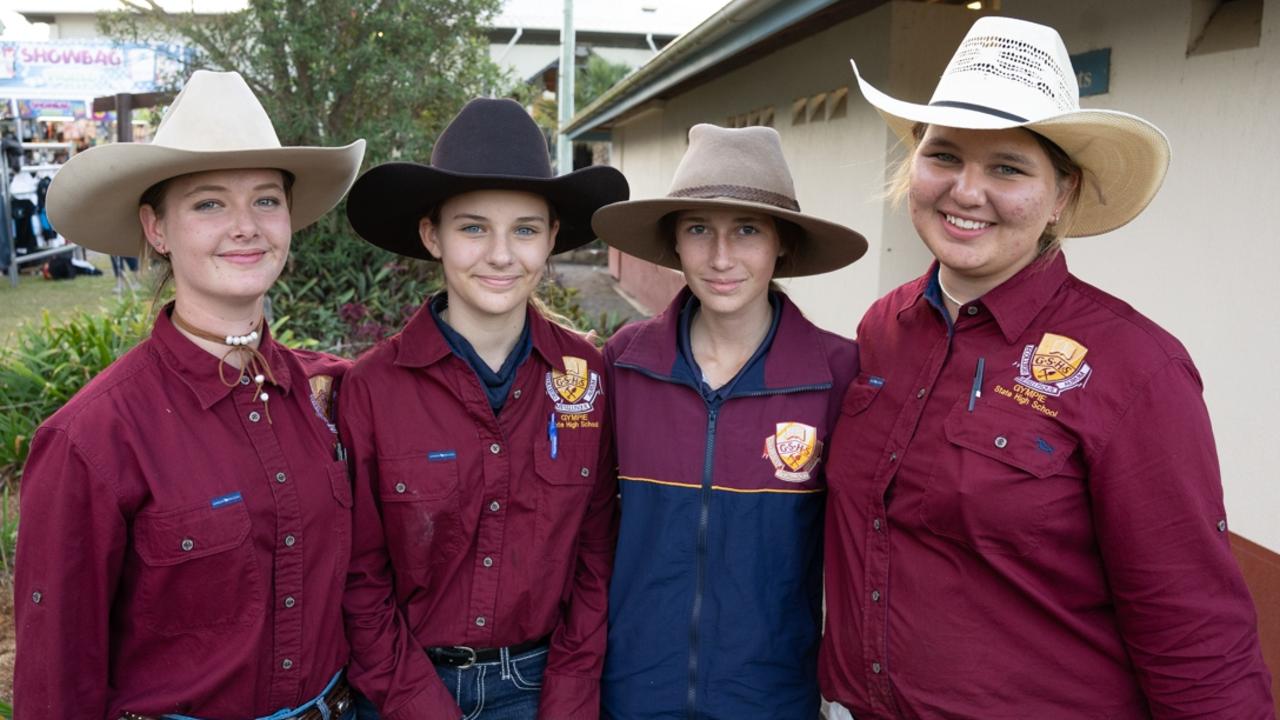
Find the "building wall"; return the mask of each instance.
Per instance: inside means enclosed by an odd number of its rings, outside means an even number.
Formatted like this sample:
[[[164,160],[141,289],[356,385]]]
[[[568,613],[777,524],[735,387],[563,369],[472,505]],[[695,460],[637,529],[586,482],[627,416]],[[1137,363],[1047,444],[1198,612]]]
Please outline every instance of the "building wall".
[[[1197,2],[1081,0],[1070,3],[1004,0],[1002,13],[1058,27],[1072,53],[1111,47],[1110,92],[1082,100],[1082,106],[1125,110],[1151,120],[1170,136],[1174,158],[1165,185],[1147,212],[1128,226],[1101,237],[1068,240],[1064,248],[1072,269],[1079,277],[1123,298],[1184,341],[1202,374],[1222,465],[1225,499],[1238,553],[1264,619],[1261,625],[1274,672],[1280,657],[1280,451],[1276,409],[1280,407],[1280,373],[1269,372],[1267,361],[1280,356],[1280,337],[1270,311],[1280,252],[1269,222],[1280,180],[1280,135],[1274,130],[1280,107],[1280,0],[1265,0],[1258,47],[1188,57],[1187,46]],[[869,81],[892,95],[925,103],[954,48],[977,15],[960,7],[896,2],[830,28],[666,102],[660,113],[646,115],[641,138],[625,125],[613,138],[635,198],[662,195],[685,145],[684,132],[697,121],[724,123],[732,117],[771,105],[804,210],[859,228],[873,244],[867,256],[852,267],[823,276],[786,283],[791,294],[816,323],[852,337],[858,320],[873,299],[926,270],[929,259],[902,210],[890,207],[881,194],[890,163],[900,150],[874,109],[861,97],[847,61],[853,55]],[[793,123],[792,101],[846,85],[850,90],[845,117]]]

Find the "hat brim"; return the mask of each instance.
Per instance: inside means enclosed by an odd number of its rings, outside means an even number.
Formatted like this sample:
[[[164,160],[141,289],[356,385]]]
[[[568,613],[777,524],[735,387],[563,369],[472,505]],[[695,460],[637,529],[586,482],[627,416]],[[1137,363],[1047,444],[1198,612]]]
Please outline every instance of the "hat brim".
[[[850,60],[863,96],[874,106],[897,136],[910,148],[916,145],[912,130],[917,123],[967,129],[994,130],[1020,127],[1033,131],[1053,141],[1085,171],[1079,206],[1067,235],[1076,237],[1102,234],[1123,226],[1138,216],[1150,203],[1162,185],[1171,159],[1170,144],[1163,132],[1147,121],[1124,112],[1098,109],[1083,109],[1032,121],[1022,120],[976,109],[916,104],[892,98],[874,87],[861,76],[855,62]]]
[[[145,244],[138,213],[140,197],[156,183],[186,174],[209,171],[262,168],[283,170],[293,175],[290,212],[293,232],[314,223],[339,202],[357,176],[364,151],[365,140],[358,140],[344,147],[290,147],[228,151],[190,151],[148,144],[121,143],[95,147],[72,157],[55,175],[48,190],[47,203],[49,219],[55,231],[74,243],[109,255],[140,256]]]
[[[590,221],[595,210],[611,203],[627,199],[629,188],[624,176],[616,169],[608,166],[592,166],[564,175],[544,179],[514,176],[460,174],[413,162],[394,162],[380,165],[363,174],[352,187],[347,204],[347,218],[358,235],[371,244],[404,256],[434,261],[422,242],[419,230],[420,220],[450,196],[480,190],[516,190],[544,196],[555,208],[560,228],[551,254],[566,252],[595,240]]]
[[[812,216],[779,208],[773,205],[731,199],[703,198],[657,198],[616,203],[602,208],[595,213],[592,224],[597,234],[609,245],[629,254],[656,264],[678,270],[682,269],[678,255],[674,252],[674,238],[664,233],[661,224],[662,218],[671,213],[698,208],[744,209],[763,213],[796,225],[803,231],[803,237],[789,259],[780,263],[773,277],[795,277],[815,275],[835,270],[853,263],[865,254],[869,244],[863,236],[850,228]]]

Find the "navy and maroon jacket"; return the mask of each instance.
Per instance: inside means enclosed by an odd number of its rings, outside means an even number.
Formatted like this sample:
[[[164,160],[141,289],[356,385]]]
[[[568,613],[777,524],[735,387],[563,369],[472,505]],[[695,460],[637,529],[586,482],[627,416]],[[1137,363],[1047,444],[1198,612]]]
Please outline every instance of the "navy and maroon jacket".
[[[859,370],[856,344],[815,327],[779,292],[778,320],[761,363],[746,366],[725,397],[707,396],[679,354],[681,312],[692,295],[687,289],[657,318],[623,328],[606,346],[622,501],[622,522],[609,601],[609,635],[602,689],[605,716],[615,718],[671,718],[818,717],[819,697],[816,668],[821,618],[821,555],[825,486],[821,456],[846,386]]]

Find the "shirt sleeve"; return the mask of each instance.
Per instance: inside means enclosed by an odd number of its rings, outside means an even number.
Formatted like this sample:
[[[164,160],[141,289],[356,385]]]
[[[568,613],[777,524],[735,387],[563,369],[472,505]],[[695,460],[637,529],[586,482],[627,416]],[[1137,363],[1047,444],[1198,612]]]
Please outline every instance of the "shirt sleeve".
[[[340,437],[347,451],[354,478],[352,557],[343,602],[346,630],[352,653],[348,674],[351,683],[374,703],[385,720],[457,720],[463,713],[435,671],[421,646],[412,635],[395,601],[391,560],[388,553],[377,494],[378,481],[374,429],[368,417],[369,395],[363,384],[347,376],[338,409]]]
[[[1218,462],[1207,410],[1202,400],[1199,376],[1188,360],[1172,360],[1137,390],[1127,409],[1107,437],[1112,439],[1089,468],[1089,483],[1099,547],[1114,598],[1120,630],[1154,719],[1233,718],[1240,720],[1262,720],[1274,717],[1269,674],[1261,657],[1255,608],[1229,545]]]
[[[20,508],[21,525],[16,550],[15,593],[16,643],[22,651],[15,667],[14,696],[17,717],[101,720],[107,713],[110,652],[110,609],[121,570],[128,529],[116,494],[110,483],[62,430],[42,428],[35,434],[21,485]]]
[[[539,704],[539,718],[587,720],[599,717],[600,707],[600,678],[603,666],[607,635],[607,600],[618,526],[617,471],[613,446],[610,407],[600,415],[606,419],[601,430],[601,443],[594,475],[596,479],[585,518],[579,531],[576,565],[561,621],[553,631]]]

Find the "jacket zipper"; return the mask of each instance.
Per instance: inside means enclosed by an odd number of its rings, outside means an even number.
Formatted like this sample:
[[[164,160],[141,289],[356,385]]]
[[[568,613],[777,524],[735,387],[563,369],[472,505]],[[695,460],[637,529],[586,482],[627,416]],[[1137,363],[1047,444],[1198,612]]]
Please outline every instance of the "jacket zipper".
[[[697,676],[699,653],[699,630],[706,570],[707,541],[712,482],[712,477],[716,424],[720,404],[708,405],[708,417],[702,482],[700,492],[700,510],[696,549],[694,598],[691,611],[690,628],[689,680],[687,692],[687,713],[690,720],[696,719],[697,695]]]
[[[708,418],[704,457],[703,475],[700,490],[700,510],[696,545],[695,578],[694,596],[691,610],[689,640],[690,648],[688,667],[689,676],[686,699],[687,703],[687,717],[691,720],[697,719],[697,676],[700,645],[699,630],[705,583],[710,504],[711,500],[715,435],[719,410],[722,403],[730,399],[829,390],[833,383],[822,383],[802,386],[747,392],[733,395],[715,404],[708,403]],[[664,376],[634,365],[615,363],[615,367],[633,370],[651,379],[690,387],[701,396],[701,390],[690,383]]]

